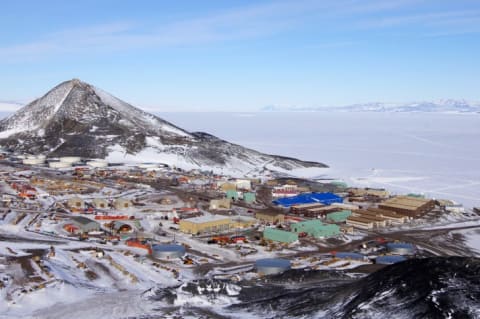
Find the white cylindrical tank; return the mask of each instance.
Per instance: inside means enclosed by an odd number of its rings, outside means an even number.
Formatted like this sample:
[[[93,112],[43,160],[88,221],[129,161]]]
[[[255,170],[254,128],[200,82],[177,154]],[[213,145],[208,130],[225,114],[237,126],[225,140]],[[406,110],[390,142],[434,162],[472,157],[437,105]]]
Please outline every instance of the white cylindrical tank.
[[[144,164],[139,164],[138,167],[144,169],[151,169],[158,168],[158,164],[150,163],[142,163]]]
[[[109,166],[107,161],[98,160],[94,160],[92,161],[88,161],[86,164],[91,167],[95,167],[100,168]]]
[[[77,156],[66,156],[64,157],[60,157],[60,162],[71,163],[73,164],[74,163],[80,162],[81,158]]]
[[[49,162],[49,167],[52,168],[67,168],[72,166],[72,163],[64,162]]]
[[[152,246],[152,257],[159,259],[167,259],[180,258],[184,256],[185,254],[185,247],[181,245],[175,244],[155,244],[153,245]]]
[[[26,158],[28,159],[23,159],[23,164],[30,165],[39,165],[44,163],[45,161],[45,159],[33,158]]]
[[[269,275],[278,274],[288,270],[291,268],[291,263],[289,260],[277,258],[267,258],[265,259],[261,259],[256,261],[255,263],[255,267],[259,275]]]

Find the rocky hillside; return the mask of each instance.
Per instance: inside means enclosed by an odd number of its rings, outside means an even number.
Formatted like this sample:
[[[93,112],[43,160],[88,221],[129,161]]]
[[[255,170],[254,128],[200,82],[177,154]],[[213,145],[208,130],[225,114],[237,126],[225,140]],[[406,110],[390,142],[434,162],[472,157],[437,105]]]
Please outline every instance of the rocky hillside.
[[[55,156],[77,155],[93,158],[103,158],[113,161],[144,162],[161,162],[186,169],[197,168],[230,173],[234,175],[256,174],[268,170],[285,173],[300,169],[326,167],[324,164],[265,154],[224,141],[206,133],[188,132],[158,117],[143,111],[89,84],[76,80],[71,80],[60,84],[43,96],[27,105],[9,117],[0,121],[0,146],[19,153],[40,154]]]

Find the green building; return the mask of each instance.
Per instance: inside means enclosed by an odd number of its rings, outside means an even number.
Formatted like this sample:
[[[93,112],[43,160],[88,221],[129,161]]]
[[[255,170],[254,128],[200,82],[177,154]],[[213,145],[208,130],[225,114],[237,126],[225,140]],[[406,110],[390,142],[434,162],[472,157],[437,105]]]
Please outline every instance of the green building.
[[[317,238],[324,237],[330,237],[335,236],[340,234],[340,226],[333,224],[325,224],[318,220],[309,220],[296,223],[291,226],[292,231],[296,233],[306,233],[310,236]]]
[[[326,216],[326,220],[332,222],[336,223],[345,222],[348,217],[352,215],[352,212],[349,210],[343,210],[341,211],[329,213]]]
[[[250,204],[256,201],[256,194],[252,192],[246,192],[243,194],[243,198],[245,202],[246,203]]]
[[[407,194],[408,197],[419,198],[425,198],[425,196],[421,194],[411,193]]]
[[[238,194],[236,190],[227,190],[226,193],[226,198],[231,199],[233,201],[239,200],[238,199]]]
[[[263,233],[263,236],[265,240],[269,240],[274,241],[285,243],[291,243],[298,240],[298,234],[273,228],[266,228]]]

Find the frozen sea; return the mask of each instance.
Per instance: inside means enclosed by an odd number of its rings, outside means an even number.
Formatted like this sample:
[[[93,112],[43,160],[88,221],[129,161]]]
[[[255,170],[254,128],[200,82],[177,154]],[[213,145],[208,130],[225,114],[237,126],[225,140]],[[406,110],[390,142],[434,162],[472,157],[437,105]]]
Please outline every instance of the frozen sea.
[[[344,180],[347,184],[368,187],[384,187],[396,193],[419,193],[429,197],[452,199],[468,207],[480,206],[480,114],[407,113],[301,112],[217,113],[178,113],[157,113],[163,118],[189,131],[204,131],[229,141],[267,153],[296,157],[301,159],[323,162],[331,167],[325,171],[327,176]]]

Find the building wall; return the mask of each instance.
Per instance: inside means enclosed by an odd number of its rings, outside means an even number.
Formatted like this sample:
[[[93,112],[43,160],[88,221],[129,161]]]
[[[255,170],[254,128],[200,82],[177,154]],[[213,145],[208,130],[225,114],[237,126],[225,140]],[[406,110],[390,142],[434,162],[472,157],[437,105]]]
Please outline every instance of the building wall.
[[[225,199],[215,199],[210,201],[210,206],[208,207],[212,210],[225,209],[230,209],[231,207],[231,199],[227,198]]]
[[[349,210],[342,210],[344,211],[335,212],[327,214],[326,219],[335,222],[342,222],[346,221],[347,218],[352,215],[352,212]]]
[[[284,223],[285,219],[285,215],[283,214],[271,214],[259,212],[256,213],[256,218],[261,221],[271,223]]]
[[[272,228],[266,228],[263,233],[264,239],[268,240],[281,242],[284,243],[290,243],[295,241],[298,240],[298,235],[294,233],[281,230]]]
[[[230,229],[231,220],[228,218],[225,219],[209,221],[205,222],[197,223],[187,220],[189,219],[180,220],[179,225],[179,230],[185,233],[196,234],[205,232],[224,231]]]
[[[256,201],[256,194],[251,192],[247,192],[243,194],[244,201],[247,203],[252,203]]]
[[[232,199],[234,200],[238,200],[238,194],[236,190],[228,190],[226,193],[226,198],[232,200]]]
[[[338,225],[330,224],[325,224],[318,220],[312,220],[296,223],[291,226],[293,232],[298,233],[305,232],[310,236],[318,238],[319,237],[328,237],[335,236],[340,234],[340,228]]]

